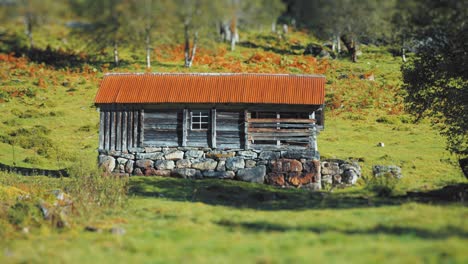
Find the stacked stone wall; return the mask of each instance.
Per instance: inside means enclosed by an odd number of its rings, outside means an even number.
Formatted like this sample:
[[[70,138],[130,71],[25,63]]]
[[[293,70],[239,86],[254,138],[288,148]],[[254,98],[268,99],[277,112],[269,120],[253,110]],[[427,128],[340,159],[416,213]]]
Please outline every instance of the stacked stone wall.
[[[101,151],[99,157],[99,165],[109,173],[146,176],[160,176],[201,179],[206,178],[231,179],[258,183],[262,183],[285,187],[297,187],[308,188],[316,190],[321,189],[321,169],[318,152],[311,150],[218,150],[207,148],[141,148],[129,153],[124,153],[113,151]]]

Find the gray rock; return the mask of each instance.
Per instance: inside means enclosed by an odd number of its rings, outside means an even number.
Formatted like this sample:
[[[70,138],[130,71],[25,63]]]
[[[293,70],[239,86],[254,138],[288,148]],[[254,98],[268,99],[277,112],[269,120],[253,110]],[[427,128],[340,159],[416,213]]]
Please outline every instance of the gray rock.
[[[380,177],[388,175],[393,177],[399,179],[403,177],[401,170],[401,168],[395,165],[387,165],[389,166],[381,165],[374,165],[372,170],[375,177]]]
[[[309,159],[320,160],[320,156],[318,152],[313,150],[290,150],[282,153],[282,157],[284,158],[291,159],[295,159],[299,160],[303,158],[305,159]]]
[[[164,154],[161,152],[155,152],[153,153],[137,153],[136,158],[136,159],[141,160],[146,159],[155,160],[159,160],[164,159]]]
[[[161,150],[161,147],[146,147],[145,149],[144,147],[144,152],[146,153],[161,152],[162,148]]]
[[[354,169],[351,169],[344,171],[342,175],[342,182],[348,184],[352,184],[352,185],[356,184],[357,181],[359,177],[355,170]]]
[[[111,234],[118,235],[123,235],[127,232],[126,231],[124,228],[118,227],[114,227],[109,230]]]
[[[340,168],[338,163],[334,162],[323,161],[321,165],[321,171],[322,175],[332,175],[341,174]]]
[[[232,171],[204,171],[203,174],[204,177],[211,178],[227,179],[231,179],[235,177],[235,173]]]
[[[148,159],[143,159],[141,160],[137,160],[135,164],[138,168],[144,168],[142,169],[146,168],[153,167],[154,162],[152,160]]]
[[[141,168],[135,168],[133,174],[139,176],[143,176],[144,174]]]
[[[213,150],[215,151],[207,152],[205,155],[206,158],[210,158],[218,160],[226,158],[230,158],[235,156],[235,152],[231,151],[227,151]]]
[[[195,159],[202,158],[204,153],[203,151],[197,150],[187,150],[189,151],[185,152],[185,159]]]
[[[260,153],[259,158],[259,159],[266,160],[272,160],[279,159],[281,157],[281,153],[280,152],[268,151],[264,151]]]
[[[161,176],[168,177],[172,175],[172,171],[170,170],[153,170],[151,173],[156,176]]]
[[[233,158],[228,158],[226,161],[226,169],[229,170],[236,171],[245,167],[245,162],[243,158],[241,157],[231,157]]]
[[[127,160],[128,159],[122,158],[117,158],[117,162],[119,165],[123,165],[126,164]]]
[[[245,167],[248,168],[252,168],[256,166],[256,161],[252,160],[245,160]]]
[[[134,167],[135,161],[131,160],[128,160],[126,164],[125,165],[125,172],[128,173],[132,173],[134,169]]]
[[[238,156],[241,156],[247,159],[256,159],[258,155],[256,152],[248,150],[244,150],[246,151],[238,151]]]
[[[176,161],[176,167],[179,168],[190,168],[192,163],[191,162],[191,161],[187,159],[184,159]]]
[[[207,170],[215,170],[218,164],[215,160],[211,159],[198,159],[196,160],[192,160],[192,168],[204,171]]]
[[[184,178],[193,178],[199,176],[201,173],[195,169],[187,168],[178,168],[173,170],[172,171],[172,176]]]
[[[166,160],[180,160],[184,158],[184,152],[179,150],[174,150],[166,152],[164,156],[165,156]]]
[[[135,159],[135,155],[126,153],[127,154],[122,154],[121,157],[127,159],[134,160]]]
[[[105,170],[106,172],[110,173],[115,169],[116,165],[116,162],[114,157],[101,155],[99,157],[99,166]]]
[[[217,167],[216,168],[217,171],[226,171],[226,165],[225,167],[226,161],[224,160],[220,160],[218,163]]]
[[[175,168],[175,164],[174,161],[170,160],[158,160],[154,162],[154,167],[159,170],[171,170]]]
[[[260,183],[264,183],[266,172],[266,166],[262,165],[254,168],[239,169],[236,174],[236,179],[243,181]]]
[[[329,185],[333,184],[333,179],[331,175],[322,175],[321,180],[323,185],[324,184],[329,184]]]

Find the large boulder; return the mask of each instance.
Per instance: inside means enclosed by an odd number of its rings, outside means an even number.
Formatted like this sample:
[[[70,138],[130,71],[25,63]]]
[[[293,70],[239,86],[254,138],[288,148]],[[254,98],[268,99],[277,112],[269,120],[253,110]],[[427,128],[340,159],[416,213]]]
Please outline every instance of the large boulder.
[[[390,176],[399,179],[403,177],[401,170],[401,168],[395,165],[374,165],[372,169],[373,174],[375,177]]]
[[[172,171],[172,176],[183,178],[196,178],[201,176],[201,174],[199,170],[188,168],[178,168],[173,170]]]
[[[164,159],[164,154],[161,152],[155,152],[153,153],[139,153],[136,155],[136,159],[141,160],[146,159],[153,160],[157,160]]]
[[[128,173],[132,173],[134,169],[134,167],[135,161],[131,160],[128,160],[126,164],[125,165],[125,172]]]
[[[168,151],[165,151],[164,156],[166,160],[180,160],[184,158],[184,152],[179,150],[172,150]]]
[[[204,177],[209,178],[230,179],[231,179],[235,177],[235,173],[232,171],[205,171],[202,173]]]
[[[280,152],[270,151],[262,151],[259,155],[259,159],[264,160],[275,160],[280,158],[281,157],[281,153]]]
[[[217,160],[229,158],[231,158],[235,156],[235,152],[231,151],[225,151],[215,150],[210,152],[209,152],[205,154],[206,159],[207,158],[211,158]]]
[[[181,159],[183,160],[178,160],[176,163],[176,167],[179,168],[190,168],[192,163],[191,162],[189,159]]]
[[[280,186],[285,186],[286,182],[285,177],[285,175],[280,173],[268,173],[270,174],[266,175],[266,183],[271,185]]]
[[[215,160],[206,158],[208,159],[202,159],[192,160],[192,168],[197,169],[202,171],[209,170],[215,170],[218,164]]]
[[[189,150],[185,152],[185,159],[195,159],[202,158],[204,153],[203,151],[199,150]]]
[[[115,169],[116,165],[116,160],[112,156],[100,155],[99,158],[99,165],[105,172],[110,173]]]
[[[316,160],[320,160],[320,157],[318,152],[317,151],[309,150],[290,150],[282,153],[282,157],[288,159],[296,159],[298,160],[303,159]]]
[[[151,167],[153,167],[154,162],[152,160],[148,159],[143,159],[141,160],[137,160],[135,164],[138,168],[142,168],[143,169]]]
[[[249,159],[253,159],[257,158],[258,154],[255,152],[250,150],[246,150],[244,151],[238,151],[238,156],[245,157],[243,158]]]
[[[231,157],[233,158],[228,158],[226,161],[226,169],[228,170],[237,171],[237,170],[245,168],[245,160],[241,157]]]
[[[277,159],[279,160],[275,160],[271,161],[271,171],[277,173],[299,172],[303,170],[302,164],[300,161],[293,159]]]
[[[265,179],[266,171],[266,166],[262,165],[253,168],[239,169],[236,174],[236,179],[243,181],[259,183],[264,183]]]
[[[155,160],[154,167],[158,170],[171,170],[175,168],[175,164],[174,161],[170,160],[157,160],[156,162]]]

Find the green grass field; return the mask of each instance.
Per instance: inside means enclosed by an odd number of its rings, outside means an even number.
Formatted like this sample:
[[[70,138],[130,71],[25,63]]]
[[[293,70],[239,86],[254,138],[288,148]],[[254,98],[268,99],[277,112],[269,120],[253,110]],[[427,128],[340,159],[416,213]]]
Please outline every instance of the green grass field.
[[[18,202],[18,194],[29,194],[25,201],[34,203],[47,196],[50,190],[59,189],[76,193],[79,177],[88,174],[96,160],[98,113],[92,101],[103,73],[111,71],[144,72],[143,63],[132,49],[122,51],[124,66],[114,69],[107,63],[81,65],[76,68],[57,68],[2,54],[0,58],[0,112],[0,162],[5,164],[53,169],[75,167],[74,179],[54,179],[42,177],[21,177],[4,172],[0,176],[0,263],[113,263],[129,262],[162,263],[307,263],[315,262],[340,263],[467,263],[468,217],[466,186],[459,192],[445,192],[443,186],[467,184],[454,157],[446,151],[444,140],[431,126],[429,119],[415,124],[403,110],[401,84],[400,59],[393,57],[385,49],[371,46],[365,47],[357,65],[344,58],[333,60],[321,60],[296,54],[278,52],[288,51],[291,45],[303,45],[317,40],[297,31],[286,40],[260,34],[248,36],[258,48],[241,46],[234,52],[227,52],[225,44],[214,44],[213,50],[200,48],[193,69],[182,68],[180,47],[160,47],[153,72],[192,71],[320,73],[327,76],[327,96],[326,129],[318,136],[320,153],[324,158],[358,159],[363,169],[363,177],[355,187],[314,193],[298,189],[285,189],[233,181],[208,180],[196,181],[157,177],[131,177],[128,183],[128,200],[118,206],[100,206],[99,201],[106,201],[103,189],[95,191],[101,196],[87,208],[77,193],[76,208],[68,227],[56,229],[48,222],[12,224],[10,208]],[[404,177],[396,184],[391,196],[381,197],[369,189],[372,165],[401,165]],[[126,231],[123,235],[109,233],[111,227],[120,227]],[[375,82],[360,77],[374,74]],[[95,227],[102,232],[85,231],[86,227]],[[443,194],[438,196],[430,195],[439,189]],[[377,147],[377,142],[385,142],[385,148]],[[83,184],[83,192],[91,187]]]

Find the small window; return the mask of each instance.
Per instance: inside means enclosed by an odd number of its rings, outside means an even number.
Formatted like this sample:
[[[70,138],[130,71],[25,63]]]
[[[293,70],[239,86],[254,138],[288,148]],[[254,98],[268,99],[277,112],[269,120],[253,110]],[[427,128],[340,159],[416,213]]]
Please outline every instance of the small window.
[[[195,111],[191,111],[191,130],[207,130],[209,126],[209,111],[203,110],[193,110]]]

